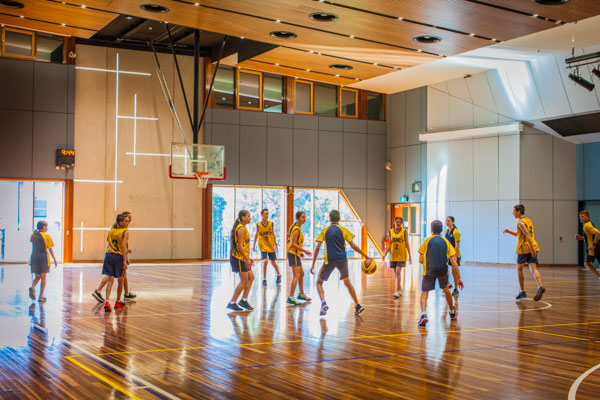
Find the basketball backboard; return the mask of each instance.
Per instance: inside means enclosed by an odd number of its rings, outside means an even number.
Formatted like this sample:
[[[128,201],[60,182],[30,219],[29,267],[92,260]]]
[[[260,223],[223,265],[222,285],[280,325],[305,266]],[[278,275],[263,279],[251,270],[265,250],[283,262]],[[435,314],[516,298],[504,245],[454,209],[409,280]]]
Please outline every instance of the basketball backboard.
[[[177,179],[196,179],[195,172],[205,171],[209,173],[209,180],[223,180],[226,178],[225,171],[225,146],[219,145],[189,144],[174,142],[171,145],[171,154],[170,177]]]

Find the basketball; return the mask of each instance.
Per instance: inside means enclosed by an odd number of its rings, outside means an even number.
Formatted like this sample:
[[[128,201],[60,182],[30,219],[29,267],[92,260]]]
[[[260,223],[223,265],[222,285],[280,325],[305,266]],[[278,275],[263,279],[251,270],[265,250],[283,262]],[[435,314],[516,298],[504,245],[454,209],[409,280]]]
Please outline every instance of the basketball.
[[[366,260],[362,261],[361,266],[362,264],[362,270],[364,274],[370,275],[374,273],[376,271],[377,267],[376,262],[372,259],[371,258],[371,262],[368,266],[366,263]]]

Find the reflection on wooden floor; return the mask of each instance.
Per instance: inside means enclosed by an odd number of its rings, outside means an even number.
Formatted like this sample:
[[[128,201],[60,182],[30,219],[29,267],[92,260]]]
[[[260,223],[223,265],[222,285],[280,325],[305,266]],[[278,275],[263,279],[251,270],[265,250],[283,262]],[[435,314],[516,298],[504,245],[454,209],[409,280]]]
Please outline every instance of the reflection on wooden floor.
[[[252,313],[228,313],[225,306],[232,293],[235,278],[227,263],[131,265],[130,282],[138,298],[119,313],[106,314],[90,294],[100,278],[100,265],[73,265],[51,271],[46,294],[48,301],[45,305],[32,304],[27,295],[29,274],[27,265],[0,265],[0,398],[155,399],[318,399],[362,398],[449,399],[566,399],[572,385],[581,374],[600,363],[600,283],[589,272],[576,268],[541,268],[547,292],[542,302],[513,301],[518,289],[515,270],[506,266],[467,265],[461,268],[466,287],[460,295],[458,320],[451,323],[440,290],[430,297],[427,329],[417,328],[419,271],[417,265],[406,269],[404,296],[396,301],[392,296],[393,276],[387,268],[381,268],[370,278],[360,274],[358,261],[351,262],[351,278],[366,309],[360,317],[353,316],[351,299],[335,273],[325,286],[330,312],[321,319],[314,277],[308,274],[304,277],[313,303],[294,307],[286,304],[288,284],[277,287],[270,269],[267,288],[261,287],[258,275],[248,301],[256,308]],[[600,391],[600,368],[583,379],[576,392],[576,399],[598,399]],[[531,297],[535,292],[534,281],[526,277],[527,292]],[[292,278],[288,267],[280,262],[286,283]]]

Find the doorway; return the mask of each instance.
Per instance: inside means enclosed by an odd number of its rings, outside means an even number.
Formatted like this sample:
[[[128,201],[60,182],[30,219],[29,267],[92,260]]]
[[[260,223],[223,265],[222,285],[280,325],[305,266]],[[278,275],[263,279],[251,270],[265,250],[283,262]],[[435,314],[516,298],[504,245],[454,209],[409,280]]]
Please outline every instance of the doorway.
[[[391,219],[389,227],[393,227],[393,221],[398,216],[403,218],[405,228],[409,234],[409,244],[415,255],[421,243],[421,214],[420,203],[396,203],[391,205]]]

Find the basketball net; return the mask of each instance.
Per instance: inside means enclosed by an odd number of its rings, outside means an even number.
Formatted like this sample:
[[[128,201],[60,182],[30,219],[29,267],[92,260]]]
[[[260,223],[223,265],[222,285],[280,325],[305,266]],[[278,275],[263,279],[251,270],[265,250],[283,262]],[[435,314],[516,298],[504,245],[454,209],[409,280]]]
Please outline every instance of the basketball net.
[[[210,173],[205,171],[198,171],[194,173],[198,181],[198,187],[204,189],[206,188],[209,180],[209,177]]]

